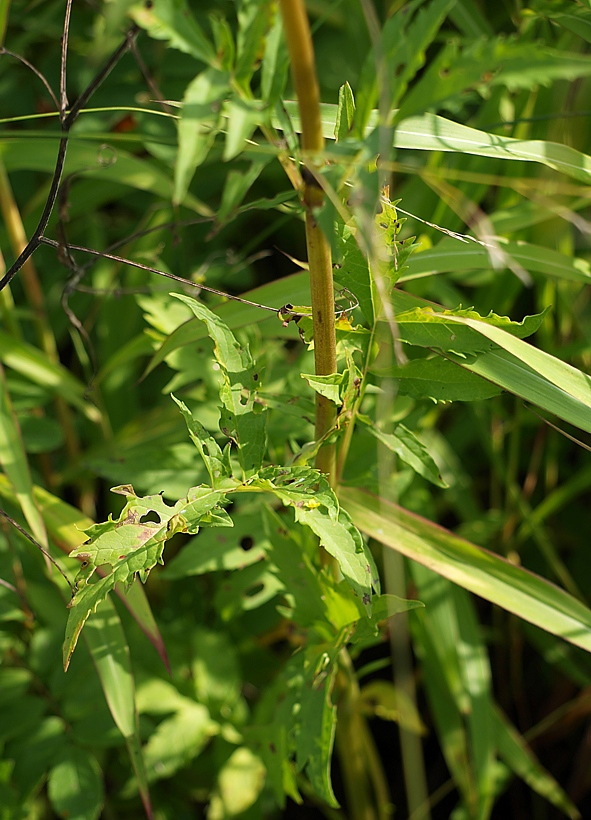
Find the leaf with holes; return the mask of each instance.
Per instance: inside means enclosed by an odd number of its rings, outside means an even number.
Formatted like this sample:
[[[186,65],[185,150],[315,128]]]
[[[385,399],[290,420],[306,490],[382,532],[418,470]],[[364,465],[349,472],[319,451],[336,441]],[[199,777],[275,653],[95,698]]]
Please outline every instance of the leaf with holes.
[[[89,540],[71,552],[71,556],[82,560],[82,567],[76,581],[76,592],[69,606],[69,613],[63,650],[63,666],[67,669],[79,636],[86,620],[117,583],[130,585],[137,573],[144,582],[149,572],[158,562],[162,563],[162,553],[166,542],[178,532],[196,533],[201,523],[208,523],[216,508],[224,499],[224,493],[205,486],[191,489],[186,498],[179,500],[173,507],[169,507],[160,496],[137,497],[131,486],[120,486],[113,490],[127,497],[128,501],[117,522],[110,517],[108,521],[91,527],[87,530]],[[98,566],[113,568],[110,573],[96,582],[92,583],[93,574]],[[154,514],[159,521],[145,520],[149,514]]]

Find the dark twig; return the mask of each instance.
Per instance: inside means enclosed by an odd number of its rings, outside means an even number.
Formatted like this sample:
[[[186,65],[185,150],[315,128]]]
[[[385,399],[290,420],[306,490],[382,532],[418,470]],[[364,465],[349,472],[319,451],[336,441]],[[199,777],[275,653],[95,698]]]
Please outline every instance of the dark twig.
[[[140,71],[146,83],[155,99],[160,105],[163,111],[169,114],[173,113],[170,105],[167,104],[156,82],[152,76],[142,56],[135,39],[131,43],[130,48]]]
[[[19,61],[32,71],[43,84],[51,98],[57,111],[59,112],[60,106],[53,90],[44,75],[31,63],[23,57],[3,47],[0,50],[0,55],[6,55]]]
[[[77,245],[69,245],[70,250],[77,251],[90,254],[159,275],[193,288],[197,288],[231,300],[234,300],[264,310],[276,313],[278,309],[257,303],[225,292],[178,276],[116,255]],[[59,250],[61,247],[60,243],[46,237],[40,237],[39,242],[55,248]]]
[[[71,271],[71,275],[62,293],[61,302],[62,308],[70,323],[80,335],[83,341],[90,360],[92,373],[89,388],[94,380],[98,371],[98,364],[95,349],[89,334],[81,321],[69,305],[69,296],[76,288],[85,274],[85,270],[79,267],[71,252],[66,233],[65,226],[67,219],[67,211],[70,187],[71,177],[66,177],[60,189],[58,196],[58,207],[59,217],[57,228],[59,243],[59,254],[64,265]]]
[[[44,555],[57,569],[64,578],[73,592],[74,590],[72,584],[65,573],[48,551],[15,520],[10,515],[0,508],[0,514],[14,527],[44,554]]]
[[[90,98],[110,73],[119,61],[131,47],[131,45],[140,31],[139,27],[134,25],[127,32],[124,40],[112,55],[103,67],[93,79],[72,106],[68,114],[65,119],[65,127],[69,130]]]
[[[71,12],[73,0],[67,0],[66,5],[63,33],[61,40],[60,80],[60,106],[59,104],[60,120],[63,131],[67,131],[68,127],[66,124],[66,112],[68,108],[68,102],[66,86],[67,58]]]
[[[124,41],[113,54],[101,70],[82,93],[66,116],[67,104],[67,99],[65,87],[66,79],[66,58],[70,16],[72,0],[68,0],[62,40],[62,57],[60,73],[60,117],[63,134],[59,145],[57,158],[48,196],[40,220],[27,245],[0,281],[0,291],[8,285],[41,243],[41,239],[48,223],[57,198],[66,157],[69,131],[84,106],[90,97],[129,48],[139,31],[138,26],[133,26],[127,33]]]

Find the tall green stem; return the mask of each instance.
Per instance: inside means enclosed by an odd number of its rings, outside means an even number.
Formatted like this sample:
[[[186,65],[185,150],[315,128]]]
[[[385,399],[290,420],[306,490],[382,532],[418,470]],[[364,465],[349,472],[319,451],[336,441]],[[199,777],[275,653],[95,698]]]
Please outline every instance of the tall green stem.
[[[316,180],[316,174],[322,159],[321,153],[324,147],[320,107],[320,98],[310,28],[303,0],[281,0],[281,8],[291,64],[292,75],[298,100],[302,130],[301,143],[304,168],[302,175],[301,199],[306,209],[306,234],[313,320],[315,369],[317,375],[329,375],[337,371],[334,311],[334,293],[330,244],[318,224],[315,215],[323,200],[323,192]],[[336,408],[332,401],[316,394],[316,439],[320,438],[335,424]],[[316,467],[329,476],[329,480],[334,484],[336,457],[334,444],[326,444],[318,453]]]

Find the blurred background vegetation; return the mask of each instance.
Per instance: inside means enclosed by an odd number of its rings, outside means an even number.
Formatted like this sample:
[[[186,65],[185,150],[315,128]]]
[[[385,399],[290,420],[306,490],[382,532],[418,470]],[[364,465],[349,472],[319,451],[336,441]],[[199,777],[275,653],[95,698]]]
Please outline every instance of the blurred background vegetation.
[[[122,507],[108,489],[120,483],[173,501],[205,478],[170,391],[195,408],[204,427],[216,430],[219,374],[211,362],[211,341],[179,348],[146,375],[151,356],[190,313],[168,294],[179,288],[154,274],[77,252],[77,272],[54,247],[41,246],[0,298],[3,387],[18,421],[32,482],[62,502],[56,506],[35,496],[42,513],[35,536],[42,544],[44,528],[63,549],[74,547],[62,527],[104,520]],[[364,703],[397,816],[550,818],[591,813],[590,655],[443,580],[429,592],[430,577],[417,566],[407,571],[406,598],[432,599],[434,615],[409,616],[419,719],[391,683],[391,654],[386,635],[354,660],[367,690]],[[72,129],[62,196],[45,233],[59,241],[114,253],[234,295],[258,288],[256,300],[275,306],[302,299],[278,280],[295,273],[306,254],[300,206],[273,149],[256,130],[253,145],[227,162],[221,126],[180,205],[172,205],[179,100],[204,63],[144,31],[94,94]],[[131,654],[154,816],[161,818],[345,817],[347,809],[326,808],[311,788],[299,782],[305,802],[279,808],[261,760],[241,740],[293,646],[273,595],[258,608],[240,608],[229,572],[260,538],[259,508],[239,503],[226,572],[207,557],[216,529],[204,536],[202,564],[152,573],[145,589],[158,626],[152,646],[125,608],[116,603]],[[548,309],[532,341],[538,347],[588,373],[591,366],[590,164],[569,176],[539,162],[405,147],[393,154],[390,194],[407,216],[399,238],[417,237],[419,245],[397,285],[410,293],[451,309],[472,306],[483,316],[492,311],[516,321]],[[399,393],[384,422],[401,422],[418,433],[449,487],[437,488],[402,463],[388,480],[388,493],[405,507],[557,583],[588,605],[591,594],[588,503],[591,481],[588,448],[547,424],[520,399],[505,392],[487,401],[437,402]],[[67,611],[37,552],[4,524],[0,536],[0,698],[0,818],[144,817],[123,737],[113,720],[87,648],[81,646],[65,676],[59,663]],[[435,34],[405,97],[411,114],[430,112],[499,137],[515,137],[544,155],[550,141],[586,153],[591,142],[591,11],[587,2],[457,0]],[[43,84],[28,67],[5,50],[0,61],[0,248],[7,268],[35,229],[47,199],[60,134],[54,105]],[[528,768],[511,748],[497,765],[490,799],[467,799],[478,792],[478,729],[459,742],[445,719],[445,662],[431,646],[446,639],[446,625],[463,614],[479,633],[473,645],[488,658],[494,697],[541,762]],[[372,45],[368,19],[382,28],[394,14],[414,14],[426,2],[308,2],[323,102],[334,104],[345,81],[357,93]],[[133,18],[142,26],[141,10],[128,0],[74,4],[68,52],[68,96],[75,101],[120,43]],[[224,315],[264,370],[269,397],[303,393],[300,372],[313,372],[312,358],[293,327],[284,330],[274,316],[256,314],[241,322],[239,304]],[[54,89],[58,88],[64,3],[3,1],[5,48],[33,64]],[[280,464],[313,436],[311,391],[292,418],[281,407],[269,431],[269,457]],[[380,486],[378,442],[362,429],[355,437],[343,484],[377,490]],[[423,733],[421,754],[431,806],[411,815],[408,751],[400,752],[399,724],[406,714],[406,731]],[[254,3],[191,2],[191,15],[220,43]],[[496,256],[479,247],[473,254],[435,227],[512,244]],[[3,507],[32,531],[7,479],[0,475]],[[229,175],[253,173],[242,200],[231,201]],[[75,766],[82,785],[71,805],[66,798]],[[333,762],[334,792],[343,801],[342,769]],[[168,677],[158,652],[162,635],[173,675]],[[226,300],[203,291],[200,296],[213,309]],[[278,15],[274,4],[260,2],[259,14]],[[586,435],[560,421],[560,428],[579,439]],[[184,545],[170,546],[169,559]]]

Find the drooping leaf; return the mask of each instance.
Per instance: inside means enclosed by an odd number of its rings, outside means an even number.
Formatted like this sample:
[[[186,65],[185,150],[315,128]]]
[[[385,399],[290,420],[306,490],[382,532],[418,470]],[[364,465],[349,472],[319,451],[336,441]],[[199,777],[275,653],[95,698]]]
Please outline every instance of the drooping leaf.
[[[580,812],[554,778],[541,764],[522,736],[512,724],[503,712],[498,707],[493,710],[495,736],[501,758],[513,772],[523,779],[532,789],[562,811],[566,816],[576,820],[581,817]]]
[[[444,487],[448,486],[442,479],[436,464],[426,448],[413,432],[400,423],[396,425],[391,433],[384,432],[366,416],[358,414],[357,418],[364,423],[371,433],[389,449],[395,453],[416,472],[437,486]]]
[[[473,319],[469,316],[456,316],[450,324],[463,325],[477,331],[481,336],[501,349],[481,353],[472,360],[458,357],[457,362],[462,366],[502,387],[584,430],[591,432],[591,378],[581,371],[553,356],[525,342],[511,333],[506,333],[504,327]]]
[[[591,652],[591,610],[563,590],[540,577],[460,538],[440,527],[389,502],[357,489],[341,488],[339,496],[361,530],[385,545],[430,568],[457,584],[496,604],[526,620]]]
[[[461,356],[491,350],[496,341],[485,334],[476,334],[471,331],[485,325],[501,329],[510,338],[516,337],[522,338],[532,334],[538,329],[546,313],[526,317],[522,322],[513,322],[509,318],[495,315],[492,311],[484,318],[471,309],[435,312],[432,308],[417,308],[397,315],[396,320],[401,338],[408,343],[423,347],[432,348],[456,353]],[[470,325],[472,321],[478,322],[477,326]]]

